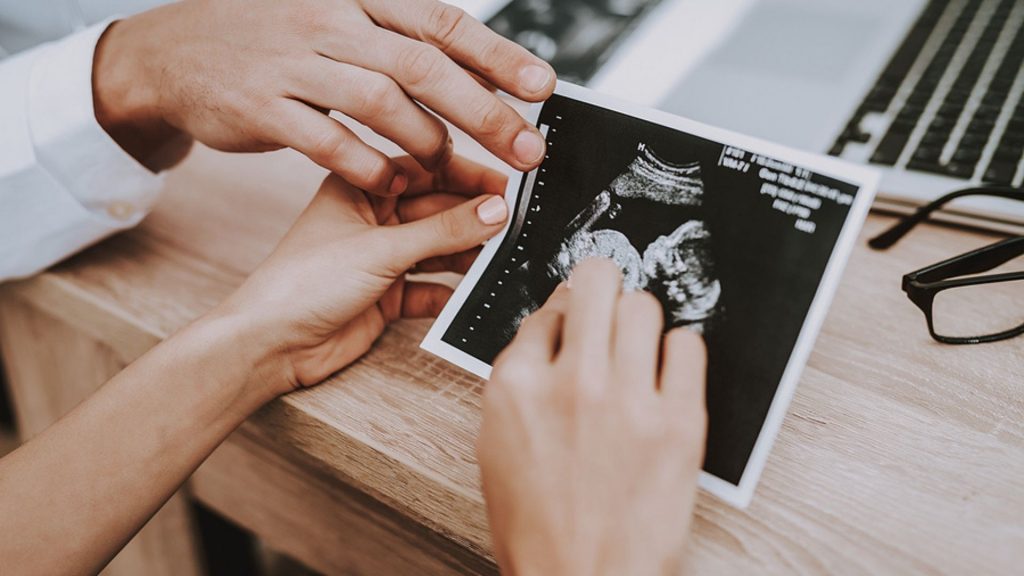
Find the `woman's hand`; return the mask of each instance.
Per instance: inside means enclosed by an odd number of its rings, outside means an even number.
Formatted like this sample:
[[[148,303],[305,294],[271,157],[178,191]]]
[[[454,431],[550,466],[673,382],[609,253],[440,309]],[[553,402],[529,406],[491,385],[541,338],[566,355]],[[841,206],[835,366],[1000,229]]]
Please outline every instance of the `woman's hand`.
[[[475,247],[500,230],[507,214],[503,175],[457,158],[437,173],[427,173],[409,159],[396,160],[410,176],[409,192],[399,199],[379,199],[368,195],[332,175],[268,260],[222,305],[150,350],[49,429],[0,461],[0,572],[12,565],[19,574],[97,574],[224,439],[265,402],[295,387],[314,384],[363,355],[391,319],[435,315],[450,294],[447,288],[404,281],[405,272],[415,266],[426,270],[465,269]]]
[[[410,177],[409,191],[401,197],[382,199],[365,193],[336,176],[329,176],[307,209],[273,253],[229,299],[212,313],[212,317],[230,317],[249,327],[245,332],[263,343],[255,346],[270,350],[284,374],[273,384],[275,396],[298,387],[314,385],[364,355],[389,323],[400,318],[436,317],[452,292],[448,287],[438,284],[407,281],[404,274],[412,269],[428,272],[447,271],[466,272],[481,244],[502,229],[508,211],[503,196],[506,177],[457,156],[440,171],[430,174],[408,157],[395,160]]]
[[[549,66],[518,45],[504,39],[458,9],[434,0],[185,0],[115,23],[100,40],[94,64],[94,90],[97,119],[127,150],[144,162],[156,144],[179,130],[212,147],[229,151],[260,151],[292,147],[362,189],[382,195],[400,194],[409,183],[400,165],[364,143],[325,112],[336,109],[398,144],[428,170],[439,167],[452,156],[447,128],[434,113],[462,129],[497,156],[519,170],[532,169],[544,155],[545,143],[539,132],[476,80],[470,73],[528,102],[545,100],[554,90],[555,74]]]
[[[706,358],[701,337],[679,328],[662,338],[662,312],[658,301],[646,292],[621,293],[621,273],[607,260],[588,260],[575,269],[570,288],[561,285],[547,304],[524,322],[516,338],[497,360],[485,393],[483,422],[478,451],[497,558],[505,573],[520,575],[648,575],[672,573],[684,551],[704,452],[706,425],[704,394]]]

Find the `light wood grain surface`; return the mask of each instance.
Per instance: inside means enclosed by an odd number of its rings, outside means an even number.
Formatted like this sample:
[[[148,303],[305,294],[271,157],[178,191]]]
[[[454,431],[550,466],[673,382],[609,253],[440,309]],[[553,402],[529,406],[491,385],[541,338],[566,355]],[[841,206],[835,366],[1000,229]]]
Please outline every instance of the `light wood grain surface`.
[[[939,573],[1018,574],[1024,558],[1024,338],[984,346],[952,347],[935,344],[927,335],[923,317],[898,288],[903,273],[993,240],[984,235],[926,225],[887,253],[872,252],[859,242],[749,510],[737,511],[704,494],[700,496],[688,569],[697,574]],[[278,489],[292,497],[300,484],[313,481],[322,510],[357,510],[367,503],[333,501],[356,492],[383,506],[383,517],[408,519],[410,526],[393,532],[400,542],[425,536],[419,552],[442,555],[426,572],[494,572],[472,441],[478,429],[481,381],[418,349],[427,322],[402,322],[390,329],[370,355],[320,387],[288,396],[262,409],[196,476],[195,495],[261,535],[275,532],[273,510],[247,513],[246,490],[259,490],[265,500]],[[168,191],[153,215],[137,229],[110,240],[32,280],[0,287],[0,297],[42,310],[104,343],[120,361],[129,361],[212,307],[232,291],[273,247],[313,193],[323,174],[292,152],[232,157],[200,148],[169,179]],[[353,565],[337,548],[345,546],[322,513],[306,526],[292,517],[275,541],[313,566],[331,571],[354,565],[363,573],[373,573],[372,564]],[[245,455],[282,462],[259,488],[240,471],[233,491],[230,463],[245,461]],[[866,224],[865,238],[892,221],[873,215]]]

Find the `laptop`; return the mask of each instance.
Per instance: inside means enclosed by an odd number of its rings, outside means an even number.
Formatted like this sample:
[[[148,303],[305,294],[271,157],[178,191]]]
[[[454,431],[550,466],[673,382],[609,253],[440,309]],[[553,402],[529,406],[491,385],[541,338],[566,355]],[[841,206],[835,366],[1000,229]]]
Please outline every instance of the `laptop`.
[[[1023,186],[1024,176],[1024,2],[1014,0],[674,0],[463,0],[462,7],[553,63],[562,77],[617,97],[801,149],[829,154],[879,168],[884,176],[875,207],[905,213],[948,192],[972,185]],[[963,199],[952,204],[941,217],[949,221],[1016,233],[1024,232],[1024,203],[998,199]]]

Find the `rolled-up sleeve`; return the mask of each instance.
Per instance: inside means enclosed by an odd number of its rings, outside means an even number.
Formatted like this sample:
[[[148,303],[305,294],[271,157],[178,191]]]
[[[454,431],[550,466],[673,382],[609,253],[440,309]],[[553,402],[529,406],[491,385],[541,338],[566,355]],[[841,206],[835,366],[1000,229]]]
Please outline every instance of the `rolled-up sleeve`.
[[[43,45],[0,61],[0,281],[31,275],[116,232],[136,225],[150,210],[162,186],[162,178],[146,169],[127,153],[104,131],[95,118],[92,94],[93,53],[98,40],[111,22],[106,21],[50,44]]]

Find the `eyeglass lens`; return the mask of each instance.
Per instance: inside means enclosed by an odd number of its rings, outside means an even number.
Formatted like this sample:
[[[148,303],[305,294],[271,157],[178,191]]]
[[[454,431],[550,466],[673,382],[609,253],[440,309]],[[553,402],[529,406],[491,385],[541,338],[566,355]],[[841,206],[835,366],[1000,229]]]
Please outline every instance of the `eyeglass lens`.
[[[940,336],[954,338],[972,338],[993,335],[1024,326],[1024,279],[994,283],[955,287],[937,292],[932,307],[932,320],[935,333]]]

